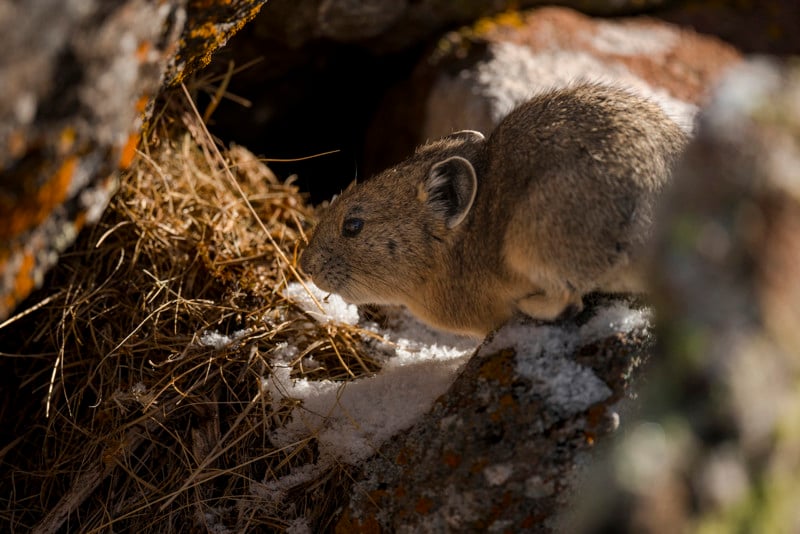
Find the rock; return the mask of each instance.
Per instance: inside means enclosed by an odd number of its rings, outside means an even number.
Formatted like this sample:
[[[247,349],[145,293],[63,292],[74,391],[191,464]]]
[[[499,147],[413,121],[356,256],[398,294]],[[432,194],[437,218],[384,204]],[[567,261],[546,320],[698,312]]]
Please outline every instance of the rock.
[[[659,18],[682,26],[694,28],[698,32],[716,36],[732,44],[745,53],[778,54],[797,54],[800,50],[800,34],[796,31],[800,20],[800,4],[794,0],[768,0],[760,2],[704,2],[700,1],[673,3],[658,11]]]
[[[693,116],[709,88],[727,68],[739,61],[739,54],[730,46],[715,39],[650,18],[638,18],[611,20],[591,18],[566,8],[542,8],[520,13],[508,13],[476,23],[473,27],[450,33],[441,39],[433,52],[421,61],[410,82],[389,96],[377,115],[367,149],[367,170],[378,170],[403,158],[420,142],[462,129],[474,129],[488,133],[514,107],[536,93],[581,79],[610,82],[628,87],[654,99],[687,130],[691,130]]]
[[[431,38],[444,30],[504,11],[544,4],[543,0],[525,0],[514,2],[507,0],[496,0],[492,2],[451,2],[440,0],[403,1],[393,0],[373,0],[365,1],[343,0],[317,0],[306,2],[296,2],[292,0],[272,0],[267,9],[271,16],[258,19],[259,33],[297,49],[313,40],[324,39],[345,43],[358,42],[377,52],[397,51]],[[607,15],[647,10],[666,4],[666,0],[563,0],[558,4],[567,5],[591,13]]]
[[[395,437],[364,465],[351,493],[351,500],[337,526],[337,532],[413,532],[546,530],[552,527],[556,514],[567,501],[577,466],[584,464],[593,445],[617,426],[616,405],[626,394],[631,373],[648,354],[652,340],[646,311],[632,309],[619,302],[605,302],[582,315],[581,326],[574,322],[557,325],[535,325],[522,318],[505,325],[482,345],[448,391],[442,395],[428,414],[402,435]]]
[[[268,0],[214,0],[210,1],[190,0],[186,23],[175,54],[171,57],[164,76],[167,85],[174,85],[184,80],[186,76],[195,72],[208,65],[214,52],[225,45],[232,36],[238,32],[257,16]]]
[[[211,50],[223,44],[228,36],[256,13],[265,0],[190,3],[188,20],[185,0],[158,2],[143,0],[108,2],[60,2],[52,0],[32,0],[23,4],[4,2],[0,8],[0,32],[5,46],[0,68],[4,91],[0,101],[0,226],[0,320],[8,316],[17,304],[42,282],[44,274],[57,260],[58,254],[70,245],[82,227],[97,220],[115,189],[116,171],[127,167],[134,156],[143,122],[148,117],[149,107],[164,78],[175,83],[207,60]]]
[[[577,531],[598,531],[611,525],[618,532],[676,532],[690,528],[702,531],[796,532],[800,527],[800,394],[796,385],[800,382],[800,277],[796,276],[800,258],[800,69],[796,63],[781,64],[762,59],[751,61],[727,76],[701,117],[697,134],[676,174],[674,190],[667,197],[657,236],[657,251],[653,268],[658,283],[660,331],[659,365],[650,372],[641,421],[615,447],[588,485],[605,498],[580,515]]]

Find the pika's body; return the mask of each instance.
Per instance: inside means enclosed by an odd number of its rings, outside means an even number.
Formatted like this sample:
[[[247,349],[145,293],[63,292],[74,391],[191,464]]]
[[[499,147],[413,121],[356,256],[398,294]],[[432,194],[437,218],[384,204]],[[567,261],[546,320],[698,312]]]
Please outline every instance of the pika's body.
[[[438,328],[483,337],[518,311],[535,318],[550,320],[582,308],[582,296],[593,291],[641,291],[635,268],[636,256],[649,234],[654,202],[686,140],[682,131],[656,104],[621,89],[593,84],[583,84],[538,95],[511,112],[487,139],[477,132],[463,131],[423,145],[407,160],[343,192],[325,211],[300,261],[303,269],[321,289],[339,294],[347,301],[358,304],[403,304],[421,319]]]

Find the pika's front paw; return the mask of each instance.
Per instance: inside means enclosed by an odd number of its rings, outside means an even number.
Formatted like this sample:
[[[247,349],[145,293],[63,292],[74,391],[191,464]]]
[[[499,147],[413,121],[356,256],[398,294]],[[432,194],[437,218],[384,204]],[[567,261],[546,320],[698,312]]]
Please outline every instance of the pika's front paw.
[[[570,291],[548,293],[542,292],[532,294],[518,301],[517,304],[519,310],[532,318],[549,321],[570,319],[580,313],[583,309],[583,303],[580,295]]]

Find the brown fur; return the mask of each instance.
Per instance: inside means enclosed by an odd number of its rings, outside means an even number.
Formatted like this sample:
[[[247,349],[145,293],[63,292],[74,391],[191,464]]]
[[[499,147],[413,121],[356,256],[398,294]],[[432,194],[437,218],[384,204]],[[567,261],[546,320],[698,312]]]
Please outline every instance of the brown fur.
[[[363,183],[349,187],[323,214],[300,263],[321,289],[334,292],[353,303],[404,304],[419,318],[441,329],[482,336],[506,321],[517,310],[539,319],[555,319],[567,310],[581,310],[583,295],[594,290],[617,291],[639,290],[632,262],[649,234],[654,200],[667,181],[673,164],[685,143],[685,135],[655,104],[617,88],[585,84],[538,95],[510,113],[487,140],[475,132],[460,132],[422,146],[407,160]]]

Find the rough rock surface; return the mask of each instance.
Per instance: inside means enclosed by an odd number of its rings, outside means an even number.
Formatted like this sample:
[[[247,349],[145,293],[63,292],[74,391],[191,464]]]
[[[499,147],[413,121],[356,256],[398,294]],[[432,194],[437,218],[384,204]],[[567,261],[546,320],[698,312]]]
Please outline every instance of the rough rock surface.
[[[704,96],[725,69],[739,61],[739,54],[730,46],[716,39],[649,18],[607,20],[591,18],[566,8],[553,7],[500,15],[493,19],[484,19],[472,27],[447,34],[430,55],[422,60],[410,82],[389,96],[377,116],[368,157],[368,170],[376,170],[403,158],[420,142],[462,129],[474,129],[488,133],[514,107],[538,92],[579,80],[605,81],[628,87],[654,99],[687,130],[691,129],[692,119]]]
[[[594,531],[613,525],[616,532],[670,532],[691,530],[703,532],[800,532],[800,357],[800,278],[797,273],[800,260],[800,69],[796,63],[780,64],[760,60],[748,63],[727,78],[702,116],[696,139],[689,147],[662,215],[654,271],[659,282],[660,364],[651,370],[642,419],[615,447],[587,490],[602,497],[581,516],[577,531]]]
[[[171,58],[164,77],[167,84],[172,85],[179,83],[188,75],[208,65],[214,52],[227,43],[229,39],[260,12],[268,0],[188,0],[187,22],[180,39],[178,49]]]
[[[595,442],[613,430],[617,425],[616,403],[625,396],[631,373],[648,354],[652,342],[647,313],[614,301],[591,307],[576,324],[539,325],[523,319],[510,322],[493,335],[480,347],[452,386],[417,424],[384,446],[362,469],[362,477],[353,487],[350,504],[337,526],[337,532],[453,532],[549,530],[566,501],[578,464],[584,463]]]
[[[3,92],[0,102],[0,232],[0,321],[30,292],[41,283],[44,275],[85,224],[96,221],[115,188],[116,171],[130,165],[151,100],[161,86],[169,59],[173,59],[167,78],[177,82],[188,72],[208,61],[208,54],[259,10],[264,0],[188,2],[188,25],[186,0],[159,2],[148,0],[65,2],[50,0],[33,0],[24,3],[4,2],[0,7],[0,35],[5,48],[0,63]]]
[[[262,33],[296,48],[312,40],[323,38],[341,42],[362,42],[375,51],[396,50],[413,45],[455,25],[465,24],[480,18],[506,10],[551,3],[540,0],[524,0],[520,1],[496,0],[489,2],[454,2],[447,0],[371,0],[367,1],[347,0],[316,0],[301,2],[290,0],[271,0],[268,9],[272,16],[258,20]],[[589,13],[600,14],[628,13],[657,7],[669,3],[664,0],[563,0],[555,3],[570,6]]]

